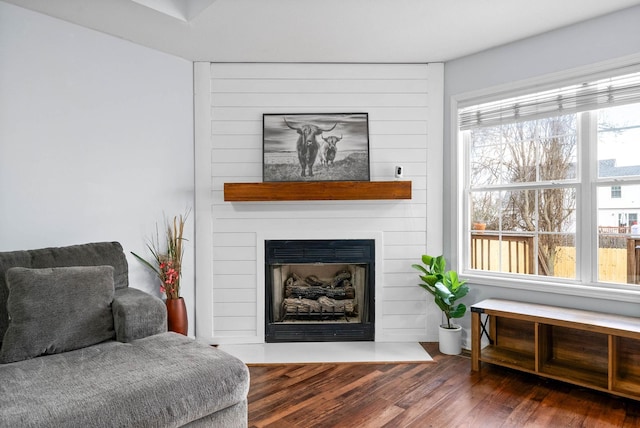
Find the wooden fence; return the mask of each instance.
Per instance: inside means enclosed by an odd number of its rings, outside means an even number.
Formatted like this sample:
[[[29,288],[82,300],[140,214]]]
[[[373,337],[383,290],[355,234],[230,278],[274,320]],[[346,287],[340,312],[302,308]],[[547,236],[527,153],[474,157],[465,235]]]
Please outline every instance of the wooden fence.
[[[479,232],[473,232],[471,235],[471,267],[474,269],[500,271],[505,272],[530,274],[534,272],[533,250],[533,236],[526,236],[522,235],[514,236],[504,236],[500,237],[494,234]],[[497,263],[499,259],[501,263]]]
[[[502,241],[498,235],[484,232],[471,232],[471,265],[472,269],[530,274],[534,273],[533,237],[525,235],[511,236],[502,236]],[[640,284],[640,238],[633,238],[627,237],[627,248],[599,248],[598,253],[599,266],[598,280],[603,282]],[[576,252],[574,247],[558,247],[554,267],[554,276],[562,278],[576,278]],[[502,265],[497,264],[499,259]]]
[[[640,284],[640,238],[637,237],[633,238],[629,238],[627,241],[627,278],[626,282],[634,284]]]

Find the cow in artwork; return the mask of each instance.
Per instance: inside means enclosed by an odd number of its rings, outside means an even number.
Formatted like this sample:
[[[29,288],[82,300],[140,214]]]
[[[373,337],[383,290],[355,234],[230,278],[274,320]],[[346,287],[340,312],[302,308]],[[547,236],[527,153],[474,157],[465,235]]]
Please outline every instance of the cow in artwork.
[[[301,169],[301,176],[304,178],[307,174],[306,172],[308,168],[308,176],[313,176],[313,165],[315,162],[319,148],[319,144],[316,137],[324,132],[328,132],[334,129],[337,125],[337,123],[328,129],[324,129],[312,124],[304,124],[297,126],[290,125],[285,116],[284,122],[290,129],[294,130],[299,134],[296,147]]]
[[[337,151],[337,143],[343,138],[342,134],[340,137],[333,136],[325,137],[321,137],[324,141],[320,147],[320,158],[321,164],[327,166],[331,163],[333,165]]]

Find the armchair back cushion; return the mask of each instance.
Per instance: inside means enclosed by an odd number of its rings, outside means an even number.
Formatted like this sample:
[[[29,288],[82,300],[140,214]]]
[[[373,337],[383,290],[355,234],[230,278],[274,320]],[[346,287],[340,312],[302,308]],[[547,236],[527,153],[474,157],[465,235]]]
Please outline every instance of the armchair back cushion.
[[[115,338],[114,323],[111,309],[114,293],[112,265],[111,266],[71,267],[34,269],[16,267],[8,270],[6,274],[6,280],[9,291],[7,310],[10,320],[0,351],[0,363],[10,363],[49,354],[53,354],[82,348]]]
[[[7,270],[13,267],[38,268],[45,268],[79,266],[99,266],[108,265],[113,267],[113,282],[115,289],[128,288],[128,264],[121,245],[117,242],[101,242],[63,247],[9,252],[0,252],[0,347],[2,344],[3,338],[7,329],[9,320],[6,308],[9,291],[7,287],[6,278]]]

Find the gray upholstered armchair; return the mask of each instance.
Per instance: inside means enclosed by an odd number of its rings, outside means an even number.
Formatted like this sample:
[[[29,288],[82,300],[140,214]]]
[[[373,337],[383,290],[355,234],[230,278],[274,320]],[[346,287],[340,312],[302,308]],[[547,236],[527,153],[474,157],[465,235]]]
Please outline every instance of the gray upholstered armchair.
[[[247,422],[248,369],[241,361],[217,349],[184,336],[167,331],[166,308],[162,300],[129,286],[127,261],[120,243],[104,242],[65,247],[0,253],[0,427],[35,427],[54,426],[77,427],[153,427],[208,426],[245,427]]]

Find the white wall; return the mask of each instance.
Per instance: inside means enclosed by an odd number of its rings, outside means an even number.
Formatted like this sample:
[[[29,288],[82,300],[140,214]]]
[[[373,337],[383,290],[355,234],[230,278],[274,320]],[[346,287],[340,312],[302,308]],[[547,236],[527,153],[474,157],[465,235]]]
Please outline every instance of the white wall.
[[[445,139],[444,156],[446,166],[452,163],[451,129],[455,127],[455,117],[450,110],[451,97],[521,80],[538,78],[547,74],[563,72],[579,67],[640,53],[640,32],[637,27],[640,20],[640,6],[629,9],[497,48],[445,63],[445,116],[444,129]],[[638,305],[636,304],[573,296],[502,288],[470,283],[472,290],[468,300],[477,301],[491,297],[512,299],[632,315],[638,316]],[[452,232],[453,215],[445,215],[445,256],[455,262],[454,246],[455,236]],[[445,188],[455,188],[456,184],[451,175],[445,175]],[[446,193],[445,198],[445,213],[450,210],[452,193]],[[469,320],[468,315],[463,324],[468,328]]]
[[[5,3],[0,3],[0,251],[4,251],[66,245],[96,241],[120,241],[129,259],[131,286],[160,295],[153,277],[129,255],[129,251],[144,252],[145,241],[155,229],[156,222],[163,223],[163,212],[172,217],[193,205],[193,133],[192,64],[187,61]],[[191,332],[194,324],[193,217],[188,225],[183,294],[189,307]]]
[[[271,240],[279,232],[288,236],[322,234],[326,236],[372,232],[380,234],[384,242],[382,264],[375,267],[382,272],[383,291],[377,295],[376,340],[435,340],[437,330],[428,331],[428,315],[439,317],[438,312],[427,308],[426,293],[417,286],[417,273],[410,268],[426,250],[441,251],[441,177],[442,65],[324,64],[212,64],[210,70],[202,63],[196,67],[196,125],[196,156],[198,223],[199,243],[211,236],[210,242],[198,248],[198,336],[216,343],[264,342],[263,309],[259,296],[264,288],[257,245],[262,235],[268,234]],[[239,203],[224,202],[223,187],[225,182],[262,182],[262,113],[364,112],[369,113],[371,180],[393,180],[394,165],[404,165],[406,179],[412,181],[413,199],[406,201],[318,201]]]

